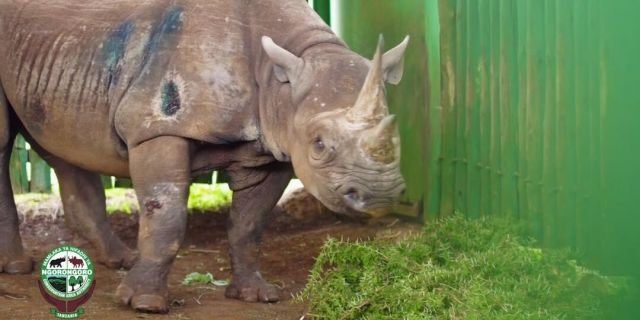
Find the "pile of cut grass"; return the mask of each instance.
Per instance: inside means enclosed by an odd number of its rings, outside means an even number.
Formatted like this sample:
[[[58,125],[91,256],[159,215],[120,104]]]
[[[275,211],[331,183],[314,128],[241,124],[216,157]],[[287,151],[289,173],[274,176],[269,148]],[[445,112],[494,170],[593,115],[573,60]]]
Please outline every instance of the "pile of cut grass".
[[[316,319],[547,319],[607,319],[601,306],[604,300],[621,292],[621,286],[595,272],[578,266],[567,252],[534,248],[532,241],[516,237],[520,232],[508,221],[492,218],[488,219],[468,220],[459,216],[449,218],[428,223],[420,235],[397,242],[383,241],[349,243],[333,239],[327,241],[311,273],[309,283],[298,299],[309,301],[309,316]]]

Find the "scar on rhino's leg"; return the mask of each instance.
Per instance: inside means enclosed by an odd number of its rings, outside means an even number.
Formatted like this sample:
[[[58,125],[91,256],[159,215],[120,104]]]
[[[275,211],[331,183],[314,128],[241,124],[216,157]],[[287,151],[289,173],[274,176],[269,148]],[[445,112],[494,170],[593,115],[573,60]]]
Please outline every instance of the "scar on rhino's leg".
[[[144,205],[145,207],[145,215],[148,216],[153,216],[155,212],[156,209],[160,209],[164,206],[159,201],[155,199],[151,199],[151,200],[146,201]]]

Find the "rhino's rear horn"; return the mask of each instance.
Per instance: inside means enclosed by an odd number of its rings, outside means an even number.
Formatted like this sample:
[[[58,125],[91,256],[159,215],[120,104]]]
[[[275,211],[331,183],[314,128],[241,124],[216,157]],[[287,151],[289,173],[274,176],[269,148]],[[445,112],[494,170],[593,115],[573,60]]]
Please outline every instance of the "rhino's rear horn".
[[[399,155],[399,144],[396,140],[397,132],[396,120],[394,115],[389,115],[384,118],[362,138],[362,146],[366,154],[375,161],[386,164],[393,163]]]

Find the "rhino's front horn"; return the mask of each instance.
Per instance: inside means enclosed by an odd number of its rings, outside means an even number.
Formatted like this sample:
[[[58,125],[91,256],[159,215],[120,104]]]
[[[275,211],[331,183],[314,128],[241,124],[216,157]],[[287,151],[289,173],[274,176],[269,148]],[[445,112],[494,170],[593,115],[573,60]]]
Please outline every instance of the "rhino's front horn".
[[[398,141],[395,141],[397,136],[396,133],[397,129],[396,124],[396,120],[394,115],[389,115],[384,118],[371,130],[367,136],[363,137],[362,146],[366,154],[372,159],[377,162],[388,164],[394,162],[399,155],[399,146]]]
[[[376,51],[369,71],[367,75],[363,86],[353,107],[349,109],[347,116],[350,121],[357,122],[377,122],[388,113],[384,91],[382,56],[384,41],[382,35],[380,35]]]
[[[383,54],[384,39],[380,34],[376,51],[364,84],[354,105],[349,111],[348,116],[351,121],[358,122],[371,122],[376,123],[385,116],[388,115],[388,110],[384,90],[384,81],[393,84],[398,84],[402,77],[403,73],[404,56],[409,40],[408,36],[398,45],[387,52]]]

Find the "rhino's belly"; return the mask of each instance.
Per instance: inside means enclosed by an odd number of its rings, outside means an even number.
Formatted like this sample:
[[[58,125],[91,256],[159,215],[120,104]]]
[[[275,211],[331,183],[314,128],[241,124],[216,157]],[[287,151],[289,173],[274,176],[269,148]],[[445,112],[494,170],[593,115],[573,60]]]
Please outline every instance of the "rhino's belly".
[[[29,136],[43,149],[47,152],[72,164],[90,171],[119,176],[128,176],[128,162],[125,148],[119,140],[108,121],[108,114],[97,112],[67,112],[48,107],[43,103],[39,108],[29,107],[30,108],[18,107],[14,108]]]

